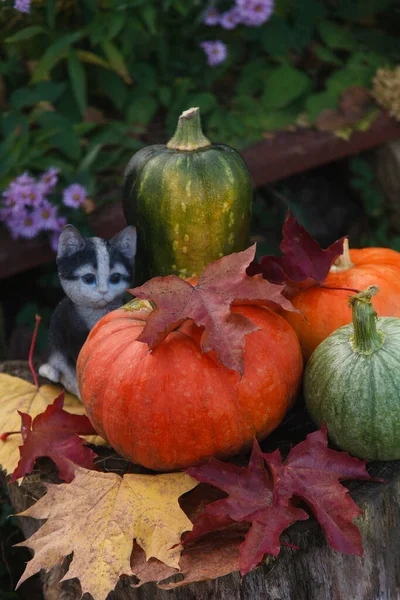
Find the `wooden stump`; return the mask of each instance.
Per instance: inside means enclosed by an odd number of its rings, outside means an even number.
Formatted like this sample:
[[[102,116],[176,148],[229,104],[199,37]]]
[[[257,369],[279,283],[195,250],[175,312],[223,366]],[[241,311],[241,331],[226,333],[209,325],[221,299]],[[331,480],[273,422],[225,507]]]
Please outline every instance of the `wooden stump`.
[[[352,497],[363,510],[363,515],[355,520],[363,536],[364,554],[362,558],[342,554],[329,547],[321,530],[314,520],[296,523],[281,537],[286,541],[299,547],[299,551],[283,546],[278,558],[268,557],[264,565],[242,578],[237,572],[212,580],[199,582],[167,591],[159,589],[155,584],[146,584],[138,588],[133,588],[134,578],[122,577],[115,591],[110,593],[108,600],[398,600],[400,596],[400,460],[391,462],[370,463],[369,469],[370,475],[386,478],[387,484],[360,482],[346,482]],[[33,474],[25,478],[22,485],[12,484],[8,486],[11,502],[16,512],[24,510],[45,493],[44,482],[56,481],[56,472],[50,460],[42,460]],[[262,445],[264,452],[279,447],[284,454],[291,445],[302,440],[313,428],[306,414],[303,404],[299,401],[286,420]],[[79,584],[76,579],[59,583],[67,570],[69,559],[43,576],[44,600],[78,600],[82,597]],[[0,363],[0,371],[30,379],[29,370],[25,362]],[[39,521],[24,517],[19,520],[25,537],[32,535],[40,525]]]

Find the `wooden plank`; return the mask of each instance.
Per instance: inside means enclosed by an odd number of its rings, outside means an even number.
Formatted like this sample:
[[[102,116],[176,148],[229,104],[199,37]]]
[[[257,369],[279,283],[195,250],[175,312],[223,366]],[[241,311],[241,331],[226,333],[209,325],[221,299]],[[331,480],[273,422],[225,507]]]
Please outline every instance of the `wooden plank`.
[[[295,174],[375,147],[383,143],[400,138],[400,123],[383,112],[366,132],[354,132],[348,141],[343,140],[328,132],[322,132],[310,129],[302,129],[292,132],[281,132],[272,138],[258,143],[244,150],[242,154],[249,168],[256,187],[283,179]],[[4,228],[0,228],[0,279],[27,270],[54,260],[54,254],[47,243],[39,238],[32,240],[13,240]],[[91,223],[96,234],[107,239],[125,226],[120,200],[112,204],[100,209],[94,214]]]

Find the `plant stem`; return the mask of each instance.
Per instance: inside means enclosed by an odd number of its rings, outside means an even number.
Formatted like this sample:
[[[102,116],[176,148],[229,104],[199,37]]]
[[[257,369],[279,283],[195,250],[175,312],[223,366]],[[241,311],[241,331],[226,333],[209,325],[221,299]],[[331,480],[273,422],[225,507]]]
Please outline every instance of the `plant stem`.
[[[350,339],[353,351],[367,356],[372,354],[382,346],[385,336],[385,334],[377,329],[376,324],[377,314],[372,304],[371,299],[379,290],[379,286],[370,286],[365,290],[354,296],[350,297],[349,304],[352,308],[352,316],[354,332]]]
[[[171,149],[182,151],[192,151],[212,145],[210,141],[202,132],[200,117],[200,109],[198,108],[191,108],[183,112],[179,118],[177,128],[174,135],[166,146]]]
[[[343,246],[343,253],[339,256],[331,267],[330,272],[338,272],[346,270],[354,266],[354,262],[353,264],[350,257],[348,238],[345,238]]]

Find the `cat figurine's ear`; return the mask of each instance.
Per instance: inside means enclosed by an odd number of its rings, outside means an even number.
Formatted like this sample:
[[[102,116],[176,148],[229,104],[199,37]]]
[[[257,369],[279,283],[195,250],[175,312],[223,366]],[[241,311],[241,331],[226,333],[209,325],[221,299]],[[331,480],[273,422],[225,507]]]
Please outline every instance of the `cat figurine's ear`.
[[[137,240],[136,228],[133,226],[128,226],[115,235],[109,242],[112,247],[117,249],[131,262],[133,262],[135,257],[136,252]]]
[[[72,255],[81,250],[85,247],[85,241],[84,239],[76,227],[68,223],[63,229],[60,235],[57,252],[57,259],[67,257]]]

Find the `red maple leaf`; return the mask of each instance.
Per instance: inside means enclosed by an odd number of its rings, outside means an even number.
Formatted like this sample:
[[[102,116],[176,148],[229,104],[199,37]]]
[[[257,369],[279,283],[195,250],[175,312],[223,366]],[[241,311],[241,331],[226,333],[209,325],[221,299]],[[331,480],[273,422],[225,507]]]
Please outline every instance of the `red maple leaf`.
[[[77,435],[95,435],[96,433],[86,415],[75,415],[63,410],[64,398],[63,391],[46,410],[33,419],[29,414],[18,411],[22,422],[21,432],[23,440],[23,445],[19,447],[21,457],[12,475],[11,483],[31,472],[36,459],[40,457],[50,457],[58,467],[59,477],[68,483],[74,479],[73,463],[89,469],[96,469],[93,460],[98,456],[89,448],[84,445],[86,441]]]
[[[196,325],[204,328],[201,340],[201,347],[203,352],[214,350],[218,358],[227,368],[236,370],[243,374],[243,355],[245,336],[258,328],[251,321],[242,315],[232,313],[230,309],[234,303],[273,304],[290,311],[295,310],[291,303],[282,295],[283,286],[267,282],[261,275],[250,277],[246,275],[246,268],[255,256],[255,244],[245,251],[231,254],[209,264],[195,286],[173,275],[162,277],[155,277],[141,286],[128,291],[137,296],[153,301],[157,307],[151,314],[138,340],[148,344],[152,350],[172,331],[188,319],[192,319]]]
[[[306,439],[291,449],[284,463],[279,451],[263,455],[267,463],[274,481],[274,503],[287,503],[294,495],[307,503],[324,530],[329,543],[332,547],[344,553],[361,556],[363,552],[361,535],[356,525],[351,521],[363,512],[348,494],[347,488],[340,484],[339,480],[352,479],[382,481],[371,477],[366,470],[366,462],[351,456],[347,453],[328,449],[327,429],[324,424],[321,429],[308,435]]]
[[[232,464],[213,459],[206,465],[191,468],[186,471],[189,475],[202,482],[211,484],[229,494],[228,497],[209,504],[205,508],[204,512],[195,520],[193,530],[185,537],[185,543],[199,538],[211,531],[222,528],[234,521],[252,523],[251,527],[239,549],[240,556],[239,565],[242,574],[249,572],[261,561],[266,553],[278,555],[280,550],[279,536],[289,525],[298,520],[304,520],[309,517],[304,511],[288,504],[273,502],[273,485],[265,466],[263,455],[255,439],[248,468],[239,467]]]
[[[285,292],[290,294],[308,287],[322,284],[329,272],[331,266],[335,259],[342,254],[345,237],[341,238],[324,250],[320,246],[297,220],[288,212],[282,229],[283,239],[279,247],[283,253],[283,257],[267,256],[261,257],[259,263],[253,261],[247,270],[247,274],[251,276],[261,273],[265,279],[276,284],[286,284]]]
[[[255,439],[248,469],[213,459],[203,466],[190,468],[186,472],[200,482],[211,484],[227,493],[228,497],[209,504],[194,522],[193,531],[186,536],[184,543],[195,540],[211,531],[225,527],[233,522],[252,522],[251,526],[240,548],[240,570],[242,574],[248,573],[261,561],[266,553],[277,555],[280,550],[279,536],[294,521],[308,519],[307,513],[295,506],[293,500],[301,499],[307,504],[323,528],[330,545],[341,552],[362,556],[361,534],[353,521],[362,511],[347,494],[348,490],[339,483],[339,479],[359,479],[381,481],[370,477],[365,468],[366,462],[350,456],[346,453],[328,449],[326,426],[319,431],[309,434],[306,439],[291,450],[284,463],[278,450],[269,454],[262,453]],[[267,462],[271,475],[266,470]]]

